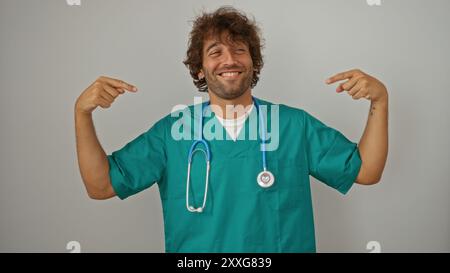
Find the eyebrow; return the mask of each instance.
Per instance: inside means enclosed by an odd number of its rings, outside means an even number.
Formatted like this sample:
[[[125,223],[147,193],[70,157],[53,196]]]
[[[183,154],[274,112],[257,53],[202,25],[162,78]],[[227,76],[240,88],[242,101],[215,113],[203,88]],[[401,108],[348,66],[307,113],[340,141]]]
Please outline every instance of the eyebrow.
[[[222,43],[217,41],[213,43],[207,47],[206,52],[207,52],[212,48],[219,45],[220,44],[224,44]]]

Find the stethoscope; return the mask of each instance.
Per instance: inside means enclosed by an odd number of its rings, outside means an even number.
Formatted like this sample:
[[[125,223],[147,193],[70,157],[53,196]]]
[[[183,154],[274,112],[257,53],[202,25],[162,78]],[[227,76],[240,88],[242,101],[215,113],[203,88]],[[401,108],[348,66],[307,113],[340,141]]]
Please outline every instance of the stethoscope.
[[[202,105],[202,108],[200,116],[200,139],[195,141],[191,146],[189,151],[188,158],[187,183],[186,181],[186,207],[189,212],[196,212],[200,213],[204,211],[205,206],[207,198],[209,178],[210,166],[210,159],[211,155],[209,146],[207,142],[203,139],[203,112],[205,106],[209,105],[209,101],[208,103]],[[204,195],[203,202],[202,206],[196,208],[189,205],[189,188],[190,180],[191,164],[193,156],[197,151],[201,151],[204,155],[206,160],[206,171],[205,190]],[[270,187],[274,184],[275,178],[271,172],[267,170],[265,140],[266,142],[266,132],[264,126],[264,119],[261,113],[259,104],[254,97],[253,99],[252,97],[259,119],[261,135],[261,141],[262,159],[263,169],[258,175],[256,179],[259,186],[266,188]],[[195,147],[202,143],[205,148],[204,150]]]

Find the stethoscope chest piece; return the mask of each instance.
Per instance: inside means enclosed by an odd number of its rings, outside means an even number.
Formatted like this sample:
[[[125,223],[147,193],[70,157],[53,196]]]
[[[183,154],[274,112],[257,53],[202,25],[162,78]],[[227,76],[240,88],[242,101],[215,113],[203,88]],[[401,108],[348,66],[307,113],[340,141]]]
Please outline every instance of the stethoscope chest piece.
[[[266,188],[271,187],[274,183],[275,179],[273,174],[270,171],[264,170],[263,171],[259,173],[257,177],[257,181],[258,185],[264,188]]]

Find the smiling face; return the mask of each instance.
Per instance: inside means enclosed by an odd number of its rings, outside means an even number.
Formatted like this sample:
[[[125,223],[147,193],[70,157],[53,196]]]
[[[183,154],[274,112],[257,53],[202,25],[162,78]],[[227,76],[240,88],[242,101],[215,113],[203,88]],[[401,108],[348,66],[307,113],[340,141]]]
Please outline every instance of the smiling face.
[[[232,41],[226,31],[220,35],[220,39],[217,37],[210,37],[203,42],[203,59],[202,68],[199,74],[199,78],[205,78],[208,86],[208,90],[223,99],[231,100],[239,97],[246,92],[250,92],[250,87],[252,82],[253,72],[253,64],[249,49],[246,43],[239,41]]]

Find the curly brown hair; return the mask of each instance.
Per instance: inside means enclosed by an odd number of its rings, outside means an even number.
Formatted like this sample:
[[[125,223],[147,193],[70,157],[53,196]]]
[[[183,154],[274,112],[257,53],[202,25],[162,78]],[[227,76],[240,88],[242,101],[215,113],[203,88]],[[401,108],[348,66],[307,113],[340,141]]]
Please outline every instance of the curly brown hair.
[[[261,52],[263,46],[259,28],[254,19],[250,21],[244,13],[230,6],[224,6],[211,13],[203,13],[194,20],[192,30],[190,33],[187,53],[186,58],[183,62],[188,68],[193,79],[194,85],[198,88],[200,92],[206,92],[208,88],[207,83],[205,78],[199,79],[198,75],[202,67],[204,40],[211,36],[215,37],[226,31],[229,33],[229,40],[234,41],[244,42],[249,48],[254,70],[251,84],[251,88],[255,87],[259,79],[259,75],[264,63]]]

